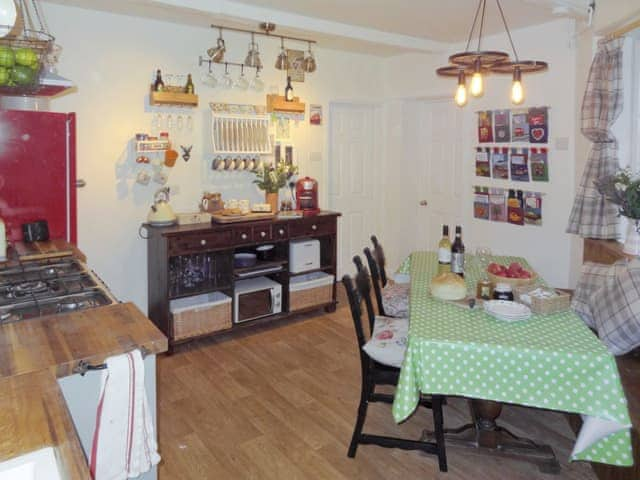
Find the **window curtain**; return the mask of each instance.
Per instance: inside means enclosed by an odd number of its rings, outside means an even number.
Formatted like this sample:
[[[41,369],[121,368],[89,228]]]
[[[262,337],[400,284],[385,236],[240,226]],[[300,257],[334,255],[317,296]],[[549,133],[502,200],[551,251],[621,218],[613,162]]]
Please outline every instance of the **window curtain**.
[[[618,168],[617,149],[617,142],[610,128],[622,111],[623,89],[622,76],[623,38],[608,40],[604,39],[599,41],[597,51],[591,66],[581,109],[581,133],[593,143],[574,201],[567,228],[567,233],[573,233],[585,238],[608,239],[616,239],[616,226],[618,222],[616,205],[608,201],[597,190],[593,182],[606,175],[614,174]]]

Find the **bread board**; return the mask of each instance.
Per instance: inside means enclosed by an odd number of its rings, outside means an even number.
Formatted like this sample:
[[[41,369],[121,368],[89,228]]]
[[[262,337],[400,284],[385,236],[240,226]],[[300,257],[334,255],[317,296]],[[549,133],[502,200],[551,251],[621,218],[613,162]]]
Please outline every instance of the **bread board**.
[[[21,261],[36,260],[61,257],[73,255],[74,251],[73,246],[63,240],[50,240],[48,241],[40,241],[29,243],[21,242],[23,241],[14,242],[14,248],[19,260]]]
[[[231,216],[213,213],[211,216],[213,222],[221,224],[238,223],[243,222],[263,220],[269,220],[274,218],[276,216],[272,213],[249,213],[245,215]]]

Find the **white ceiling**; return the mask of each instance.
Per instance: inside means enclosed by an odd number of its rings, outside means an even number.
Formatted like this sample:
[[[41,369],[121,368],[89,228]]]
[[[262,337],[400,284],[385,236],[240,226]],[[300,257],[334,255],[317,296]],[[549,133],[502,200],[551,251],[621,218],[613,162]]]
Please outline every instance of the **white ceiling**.
[[[299,0],[239,0],[240,3],[296,13],[301,15],[370,28],[382,31],[445,42],[457,42],[466,41],[478,4],[477,0],[326,0],[319,1]],[[547,22],[559,18],[551,12],[555,3],[560,4],[565,2],[525,0],[502,0],[502,5],[509,27],[514,29]],[[504,31],[495,0],[488,0],[484,32],[495,33]]]
[[[446,51],[450,44],[466,41],[477,6],[478,0],[44,0],[48,2],[143,17],[208,28],[211,23],[255,29],[260,21],[269,21],[278,24],[277,33],[292,35],[315,39],[323,47],[368,53],[387,56],[409,51],[434,52]],[[584,18],[589,0],[501,0],[509,28],[514,29],[547,22],[560,17]],[[487,11],[484,31],[488,34],[504,31],[495,0],[487,0]]]

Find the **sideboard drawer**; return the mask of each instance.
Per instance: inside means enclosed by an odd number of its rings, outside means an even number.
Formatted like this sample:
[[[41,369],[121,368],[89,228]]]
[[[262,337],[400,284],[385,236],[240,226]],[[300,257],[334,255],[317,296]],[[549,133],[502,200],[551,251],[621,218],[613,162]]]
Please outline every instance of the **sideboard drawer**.
[[[286,240],[289,236],[289,223],[282,223],[280,224],[274,224],[272,228],[272,238],[275,240]]]
[[[291,238],[298,237],[323,235],[335,233],[336,227],[335,219],[329,218],[330,219],[313,218],[302,220],[291,224],[289,229]]]
[[[168,241],[168,252],[170,256],[210,250],[227,247],[232,240],[232,232],[229,230],[212,233],[190,234],[170,237]]]
[[[265,225],[253,226],[253,238],[255,242],[271,241],[272,237],[272,229],[270,223]]]
[[[253,232],[251,226],[242,226],[234,228],[233,238],[234,244],[244,244],[253,242]]]

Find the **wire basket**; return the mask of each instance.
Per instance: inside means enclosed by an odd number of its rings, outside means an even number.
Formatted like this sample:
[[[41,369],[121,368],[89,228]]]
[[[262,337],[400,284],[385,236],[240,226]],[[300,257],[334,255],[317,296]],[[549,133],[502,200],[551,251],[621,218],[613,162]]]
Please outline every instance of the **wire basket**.
[[[0,39],[0,47],[9,47],[14,54],[0,54],[0,68],[5,69],[0,71],[0,94],[13,95],[21,95],[33,93],[39,88],[39,79],[48,54],[54,41],[54,37],[43,31],[24,29],[16,34],[10,34]]]

